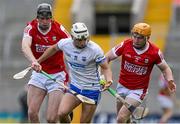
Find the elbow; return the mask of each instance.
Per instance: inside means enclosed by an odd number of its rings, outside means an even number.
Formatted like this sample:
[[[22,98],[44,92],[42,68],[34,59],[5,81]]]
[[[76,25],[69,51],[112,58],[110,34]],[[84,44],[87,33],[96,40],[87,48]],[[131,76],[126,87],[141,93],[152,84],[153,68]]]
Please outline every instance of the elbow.
[[[108,65],[110,61],[108,57],[106,57],[106,61]]]
[[[27,50],[28,48],[28,45],[23,41],[22,40],[21,50],[24,54]]]

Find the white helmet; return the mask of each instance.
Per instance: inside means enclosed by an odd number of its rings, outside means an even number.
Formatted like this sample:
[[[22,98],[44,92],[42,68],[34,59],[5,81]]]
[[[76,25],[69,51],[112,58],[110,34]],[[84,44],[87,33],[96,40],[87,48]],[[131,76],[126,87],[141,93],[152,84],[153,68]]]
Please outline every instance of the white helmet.
[[[71,34],[75,39],[85,39],[89,37],[89,33],[87,28],[85,24],[80,22],[78,22],[72,25]]]

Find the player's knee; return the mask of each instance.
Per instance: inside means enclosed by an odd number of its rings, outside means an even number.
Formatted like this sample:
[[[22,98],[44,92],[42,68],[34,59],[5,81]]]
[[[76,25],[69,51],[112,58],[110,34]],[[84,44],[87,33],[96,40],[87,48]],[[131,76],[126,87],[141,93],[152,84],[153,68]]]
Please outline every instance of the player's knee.
[[[64,111],[59,111],[58,113],[59,121],[62,123],[70,123],[71,121],[71,120],[70,116],[66,113],[62,112]]]
[[[53,115],[48,115],[46,118],[47,122],[50,123],[56,123],[57,121],[57,116]]]
[[[127,121],[127,117],[124,115],[118,115],[117,118],[117,122],[120,123],[125,123]]]
[[[38,112],[32,109],[28,109],[28,116],[30,120],[34,120],[34,118],[38,118]]]
[[[69,114],[62,111],[59,111],[58,113],[58,117],[61,118],[62,118],[68,115]]]

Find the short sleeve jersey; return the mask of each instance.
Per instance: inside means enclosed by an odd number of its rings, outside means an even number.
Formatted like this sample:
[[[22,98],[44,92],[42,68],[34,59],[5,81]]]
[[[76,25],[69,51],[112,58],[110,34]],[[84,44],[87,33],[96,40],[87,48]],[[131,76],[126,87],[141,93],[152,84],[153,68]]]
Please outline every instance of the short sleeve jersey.
[[[59,49],[63,51],[69,68],[69,74],[71,81],[71,83],[75,85],[80,88],[87,89],[99,90],[100,87],[99,82],[99,76],[98,66],[99,64],[104,62],[105,58],[103,50],[97,44],[92,41],[89,41],[86,47],[82,49],[79,49],[74,46],[73,41],[71,38],[66,38],[68,39],[62,39],[62,40],[58,42],[58,45]]]
[[[26,26],[24,30],[24,36],[22,37],[28,37],[32,38],[32,43],[31,48],[34,55],[37,60],[44,52],[47,48],[55,44],[60,40],[64,38],[70,37],[69,36],[69,34],[68,34],[63,26],[57,22],[53,20],[51,23],[51,27],[49,31],[45,34],[40,31],[39,32],[38,25],[38,21],[35,19]],[[49,58],[43,62],[41,63],[42,67],[43,70],[51,74],[54,73],[58,73],[56,72],[63,71],[65,68],[65,66],[63,58],[63,53],[61,50],[54,55]]]
[[[162,53],[159,48],[155,46],[155,45],[148,41],[149,45],[147,49],[143,52],[142,53],[138,53],[133,46],[133,42],[132,39],[127,39],[118,45],[113,48],[112,49],[113,52],[115,56],[122,56],[121,69],[119,79],[119,83],[128,88],[133,90],[134,89],[147,89],[149,84],[150,76],[154,64],[160,64],[164,59]]]

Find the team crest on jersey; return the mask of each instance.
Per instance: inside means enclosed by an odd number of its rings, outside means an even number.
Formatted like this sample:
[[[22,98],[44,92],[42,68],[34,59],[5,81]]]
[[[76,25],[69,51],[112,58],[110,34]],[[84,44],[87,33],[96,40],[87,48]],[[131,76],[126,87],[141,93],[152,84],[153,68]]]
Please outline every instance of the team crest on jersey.
[[[87,58],[86,57],[82,57],[82,61],[86,61]]]
[[[149,59],[146,58],[144,61],[146,64],[149,62]]]
[[[53,36],[52,39],[54,41],[58,40],[57,39],[56,36]]]

